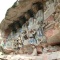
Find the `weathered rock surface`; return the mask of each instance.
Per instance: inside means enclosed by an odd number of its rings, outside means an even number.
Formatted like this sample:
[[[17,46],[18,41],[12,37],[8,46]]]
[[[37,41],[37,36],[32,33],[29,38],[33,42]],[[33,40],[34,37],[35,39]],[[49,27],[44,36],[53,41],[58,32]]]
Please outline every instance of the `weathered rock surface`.
[[[43,0],[24,0],[20,1],[17,3],[16,1],[13,6],[7,10],[5,18],[2,20],[1,25],[1,29],[3,30],[7,29],[8,25],[9,25],[14,22],[12,21],[16,21],[18,18],[20,16],[25,12],[31,8],[32,4],[33,3],[39,1],[45,1]]]

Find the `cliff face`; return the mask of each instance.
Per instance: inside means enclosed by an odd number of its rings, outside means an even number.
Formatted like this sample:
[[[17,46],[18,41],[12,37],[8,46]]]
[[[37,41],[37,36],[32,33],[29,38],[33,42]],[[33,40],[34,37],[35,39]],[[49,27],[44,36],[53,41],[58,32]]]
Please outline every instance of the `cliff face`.
[[[39,1],[43,2],[41,1],[43,0],[23,0],[19,1],[18,2],[16,1],[12,7],[7,10],[5,18],[2,20],[1,25],[1,29],[3,30],[7,29],[8,25],[9,25],[15,21],[18,20],[19,15],[20,16],[25,12],[31,8],[32,4],[33,3]]]

